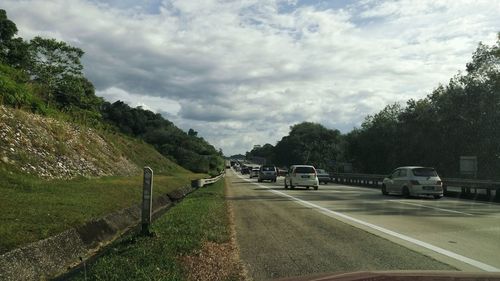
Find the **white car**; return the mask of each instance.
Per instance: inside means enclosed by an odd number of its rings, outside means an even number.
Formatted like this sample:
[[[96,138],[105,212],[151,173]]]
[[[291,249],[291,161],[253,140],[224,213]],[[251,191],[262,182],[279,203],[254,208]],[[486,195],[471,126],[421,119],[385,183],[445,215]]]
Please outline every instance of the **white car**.
[[[284,184],[285,190],[290,186],[292,189],[298,186],[309,188],[312,187],[317,190],[319,186],[319,181],[317,175],[316,169],[312,166],[308,165],[292,165],[287,172],[285,176]]]
[[[249,173],[249,177],[251,178],[256,177],[260,176],[259,175],[260,168],[258,167],[255,167],[251,168],[251,169]]]
[[[390,193],[402,195],[405,197],[425,195],[432,196],[436,199],[443,197],[443,191],[442,182],[435,169],[429,167],[409,166],[407,167],[400,167],[393,171],[388,177],[383,180],[382,190],[382,194],[386,195]]]

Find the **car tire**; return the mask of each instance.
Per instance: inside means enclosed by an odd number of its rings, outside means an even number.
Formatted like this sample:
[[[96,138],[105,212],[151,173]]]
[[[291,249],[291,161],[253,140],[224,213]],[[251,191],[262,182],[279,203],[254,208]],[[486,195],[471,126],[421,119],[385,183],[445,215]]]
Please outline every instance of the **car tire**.
[[[285,179],[284,184],[284,189],[288,189],[288,186]]]
[[[319,186],[314,186],[314,190],[318,190]]]
[[[402,190],[402,196],[405,198],[410,198],[410,192],[408,187],[404,186]]]
[[[383,195],[388,195],[388,193],[386,189],[386,186],[384,185],[382,185],[381,191]]]
[[[261,182],[263,181],[260,179],[258,179],[259,184]]]
[[[308,186],[306,186],[306,189],[310,189],[310,187]]]
[[[292,189],[296,188],[295,187],[290,179],[290,188]]]

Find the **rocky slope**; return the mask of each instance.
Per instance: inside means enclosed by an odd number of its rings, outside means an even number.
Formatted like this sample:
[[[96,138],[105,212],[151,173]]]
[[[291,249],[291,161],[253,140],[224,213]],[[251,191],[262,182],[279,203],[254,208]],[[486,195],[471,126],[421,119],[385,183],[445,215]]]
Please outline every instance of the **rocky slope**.
[[[138,147],[144,157],[154,157],[155,161],[168,166],[177,166],[158,153],[150,146],[137,140],[131,139],[119,134],[104,133],[94,129],[22,111],[0,106],[0,165],[23,173],[27,173],[48,179],[67,179],[80,176],[89,177],[116,175],[130,175],[140,173],[143,162],[148,163],[147,159],[138,159],[137,152],[132,150]]]

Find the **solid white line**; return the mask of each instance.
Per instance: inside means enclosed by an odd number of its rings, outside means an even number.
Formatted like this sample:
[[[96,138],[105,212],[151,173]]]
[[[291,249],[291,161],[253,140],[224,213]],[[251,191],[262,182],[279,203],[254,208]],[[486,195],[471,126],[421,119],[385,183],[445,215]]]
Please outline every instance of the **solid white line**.
[[[418,206],[427,208],[434,209],[446,212],[457,213],[471,216],[475,216],[472,214],[463,212],[452,210],[435,207],[423,205],[421,204],[413,203],[397,200],[385,200],[391,202],[395,202],[408,205]]]
[[[284,193],[254,182],[235,173],[239,177],[244,180],[264,188],[271,192],[293,200],[304,206],[311,207],[330,217],[335,218],[340,217],[349,221],[377,230],[381,232],[395,237],[441,254],[468,264],[485,271],[490,272],[500,272],[500,269],[464,256],[419,240],[376,225],[372,224],[338,212],[334,211]]]

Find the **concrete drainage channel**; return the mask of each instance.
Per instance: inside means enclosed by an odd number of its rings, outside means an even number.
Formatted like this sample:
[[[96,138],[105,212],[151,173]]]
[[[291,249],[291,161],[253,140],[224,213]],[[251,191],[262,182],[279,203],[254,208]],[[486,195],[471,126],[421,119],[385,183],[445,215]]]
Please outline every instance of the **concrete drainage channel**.
[[[107,246],[118,238],[127,233],[140,230],[141,218],[141,205],[137,205],[111,213],[103,217],[88,222],[83,225],[70,229],[56,235],[8,252],[0,256],[0,280],[41,280],[55,278],[65,274],[97,256]],[[153,219],[158,218],[176,203],[181,201],[184,197],[199,188],[216,182],[224,177],[224,173],[214,178],[194,180],[190,186],[185,186],[166,194],[161,195],[153,200]]]

